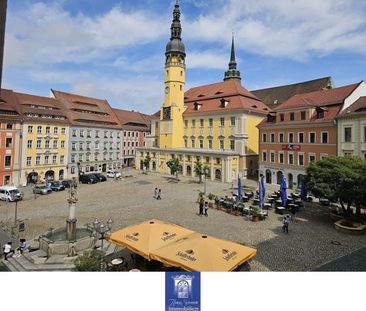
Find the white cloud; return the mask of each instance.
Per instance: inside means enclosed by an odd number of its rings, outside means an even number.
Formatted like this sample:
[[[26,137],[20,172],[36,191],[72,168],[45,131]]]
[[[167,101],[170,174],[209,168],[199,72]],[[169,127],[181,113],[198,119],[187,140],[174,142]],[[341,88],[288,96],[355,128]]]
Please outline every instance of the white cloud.
[[[312,54],[326,55],[336,51],[366,53],[366,21],[364,17],[366,6],[365,1],[349,0],[284,0],[278,1],[256,0],[232,0],[224,2],[220,5],[220,1],[211,6],[212,12],[205,12],[185,27],[187,37],[192,40],[220,43],[230,41],[231,31],[234,30],[238,48],[258,54],[296,59],[303,59]]]
[[[115,7],[105,14],[93,18],[80,14],[76,16],[72,16],[59,5],[55,3],[48,4],[40,2],[34,4],[15,14],[8,14],[8,20],[4,61],[6,65],[29,66],[50,65],[64,62],[79,63],[86,63],[92,61],[105,59],[116,53],[115,49],[136,45],[144,44],[155,40],[166,33],[166,25],[168,21],[163,16],[158,18],[151,13],[142,11],[126,12],[119,7]]]
[[[188,69],[215,69],[224,70],[227,68],[230,56],[229,51],[224,52],[226,53],[221,53],[216,50],[208,50],[204,51],[193,51],[187,53],[186,62]]]

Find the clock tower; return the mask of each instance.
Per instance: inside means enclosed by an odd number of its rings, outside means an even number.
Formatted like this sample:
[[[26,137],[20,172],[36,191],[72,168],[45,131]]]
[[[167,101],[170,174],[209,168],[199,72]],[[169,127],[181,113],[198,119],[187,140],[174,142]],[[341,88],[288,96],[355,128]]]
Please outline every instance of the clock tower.
[[[183,148],[183,113],[185,109],[184,104],[185,67],[185,47],[182,41],[181,36],[182,29],[180,22],[180,9],[178,0],[177,0],[173,12],[173,19],[171,27],[171,37],[166,47],[165,57],[166,55],[164,78],[165,87],[164,92],[164,102],[161,108],[160,119],[160,131],[159,148]]]

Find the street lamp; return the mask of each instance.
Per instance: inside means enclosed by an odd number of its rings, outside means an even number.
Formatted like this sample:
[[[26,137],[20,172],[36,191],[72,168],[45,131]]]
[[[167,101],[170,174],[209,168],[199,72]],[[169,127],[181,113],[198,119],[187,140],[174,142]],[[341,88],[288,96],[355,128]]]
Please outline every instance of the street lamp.
[[[104,224],[103,220],[94,219],[96,220],[93,222],[93,226],[98,236],[99,233],[101,237],[101,249],[103,252],[103,243],[104,239],[107,234],[111,229],[113,221],[110,217],[108,221],[107,220],[107,225]]]
[[[21,197],[17,196],[18,195],[11,194],[11,201],[15,202],[15,207],[14,224],[14,228],[18,227],[17,226],[18,220],[17,221],[18,207],[18,201],[21,200]]]
[[[93,226],[96,232],[96,236],[98,239],[98,233],[101,237],[101,249],[102,253],[104,252],[103,249],[103,242],[108,232],[110,232],[112,225],[113,221],[110,217],[108,221],[107,220],[107,225],[104,224],[103,220],[94,219]],[[101,268],[103,271],[103,256],[101,256]]]

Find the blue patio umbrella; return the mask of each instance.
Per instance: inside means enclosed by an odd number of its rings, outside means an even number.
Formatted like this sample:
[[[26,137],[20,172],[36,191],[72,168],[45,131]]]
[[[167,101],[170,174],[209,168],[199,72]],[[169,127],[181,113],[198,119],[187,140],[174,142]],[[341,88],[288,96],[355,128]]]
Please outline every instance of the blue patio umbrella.
[[[306,201],[307,197],[307,191],[306,187],[305,182],[302,182],[301,189],[301,194],[300,192],[301,199],[302,201]]]
[[[263,174],[260,178],[259,189],[259,198],[260,204],[259,204],[262,209],[264,205],[265,191],[264,182],[264,178]]]
[[[241,201],[243,196],[242,195],[242,188],[241,179],[238,174],[238,191],[237,200]]]
[[[287,199],[287,194],[286,192],[287,186],[285,178],[284,178],[282,174],[282,177],[280,187],[280,194],[282,202],[282,204],[285,208],[286,207]]]

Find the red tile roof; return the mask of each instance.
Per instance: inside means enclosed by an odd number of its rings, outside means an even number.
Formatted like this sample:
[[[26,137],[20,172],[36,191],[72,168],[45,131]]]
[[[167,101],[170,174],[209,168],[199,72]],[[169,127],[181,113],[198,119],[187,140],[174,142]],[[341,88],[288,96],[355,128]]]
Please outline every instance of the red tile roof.
[[[251,91],[254,95],[261,99],[270,109],[274,109],[287,100],[293,96],[297,94],[307,93],[324,89],[328,88],[332,88],[332,81],[331,77],[325,77],[323,78],[292,84],[274,87],[262,89],[255,90]]]
[[[282,125],[280,126],[319,123],[329,122],[335,119],[341,111],[344,101],[362,82],[345,86],[337,88],[324,90],[302,94],[297,94],[276,108],[271,111],[277,117],[275,122],[268,122],[268,119],[264,119],[257,127],[268,127]],[[279,113],[287,111],[295,111],[300,109],[308,108],[313,108],[322,109],[324,112],[324,118],[316,118],[316,112],[309,118],[305,120],[283,121],[279,121]]]
[[[248,111],[260,114],[267,114],[270,109],[254,95],[247,90],[238,82],[229,80],[223,82],[192,88],[185,93],[185,104],[187,108],[183,115],[189,114],[219,112],[226,112],[236,110],[241,110]],[[221,108],[221,100],[223,99],[227,100],[228,104],[225,108]],[[202,105],[199,110],[195,110],[195,104],[196,102]]]
[[[21,116],[19,108],[17,104],[17,101],[13,91],[11,90],[5,89],[1,89],[0,96],[0,117],[3,119],[12,119],[21,120]]]
[[[327,89],[308,93],[300,94],[295,95],[273,110],[276,111],[280,111],[290,109],[294,109],[302,107],[319,106],[325,106],[337,104],[342,103],[357,87],[361,83],[358,83],[332,89]]]
[[[125,110],[117,109],[113,108],[113,110],[120,122],[123,130],[149,131],[150,131],[151,121],[151,117],[147,115],[145,115],[139,112]]]
[[[117,117],[109,104],[107,100],[103,100],[74,94],[51,90],[56,98],[63,104],[72,125],[92,127],[110,128],[119,129],[122,127]]]
[[[27,120],[39,122],[39,121],[44,122],[65,123],[69,123],[68,120],[67,115],[62,104],[57,100],[52,98],[33,95],[21,93],[14,92],[15,96],[17,99],[18,106],[23,118]],[[28,115],[32,114],[33,116]]]

